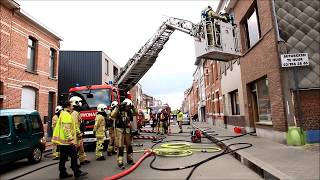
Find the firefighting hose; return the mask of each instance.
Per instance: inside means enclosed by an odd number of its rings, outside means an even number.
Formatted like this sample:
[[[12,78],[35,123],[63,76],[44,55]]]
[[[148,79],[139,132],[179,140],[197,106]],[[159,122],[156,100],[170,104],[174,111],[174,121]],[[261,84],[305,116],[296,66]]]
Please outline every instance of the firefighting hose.
[[[195,170],[197,168],[201,165],[211,160],[227,154],[233,153],[236,151],[247,148],[252,147],[252,143],[236,143],[230,144],[226,146],[222,149],[215,147],[192,146],[184,140],[176,140],[162,141],[166,138],[164,137],[158,140],[152,140],[153,144],[150,149],[143,150],[144,154],[135,164],[128,169],[118,174],[108,177],[106,177],[102,180],[107,180],[118,179],[125,176],[129,174],[137,168],[147,157],[154,156],[153,160],[149,164],[150,168],[157,170],[164,171],[173,171],[186,169],[193,168],[186,179],[190,179],[190,178]],[[193,150],[194,151],[210,153],[217,152],[222,151],[220,150],[224,150],[220,153],[212,156],[204,160],[188,166],[175,168],[158,168],[153,165],[158,155],[161,156],[169,156],[182,157],[191,155]],[[228,140],[233,139],[247,135],[253,135],[254,131],[236,136],[215,136],[219,134],[211,135],[205,131],[207,130],[202,130],[203,135],[208,138],[211,142],[216,144],[221,143]],[[40,167],[25,173],[21,174],[9,179],[10,180],[14,180],[22,177],[45,168],[58,164],[60,162],[55,162]],[[229,148],[236,145],[245,145],[245,146],[232,150]],[[162,144],[161,148],[152,149],[157,145],[161,143],[166,143],[168,144]],[[221,140],[218,140],[213,136],[219,137],[229,137]],[[49,153],[43,156],[47,157],[52,153]],[[180,141],[185,143],[175,143]],[[133,151],[136,152],[143,152],[141,151]],[[194,128],[199,129],[198,126]],[[170,142],[176,142],[174,143],[169,143]]]
[[[140,158],[136,164],[132,166],[127,170],[123,171],[120,173],[112,176],[106,177],[102,180],[113,180],[121,178],[129,174],[139,166],[147,157],[154,156],[153,160],[150,162],[149,167],[155,170],[164,171],[174,171],[187,169],[192,168],[186,179],[189,180],[196,169],[201,165],[221,156],[233,153],[240,150],[252,147],[252,143],[233,143],[225,146],[222,152],[214,155],[206,159],[196,163],[184,167],[168,168],[159,168],[154,166],[153,164],[158,156],[178,157],[182,157],[191,155],[193,151],[198,151],[195,149],[202,148],[208,148],[209,151],[200,150],[200,152],[218,152],[222,150],[221,148],[213,147],[193,147],[184,140],[175,140],[163,141],[164,138],[159,140],[152,145],[150,149],[144,151],[144,155]],[[207,128],[206,130],[202,130],[203,135],[207,138],[213,143],[217,144],[227,140],[238,138],[247,135],[253,135],[254,132],[251,132],[240,135],[234,136],[223,136],[229,138],[218,140],[206,132]],[[162,144],[160,148],[154,149],[154,147],[160,143],[169,142],[176,142],[178,141],[182,141],[186,143],[172,143]],[[243,146],[232,150],[230,147],[239,145]],[[200,129],[197,126],[196,129]],[[213,134],[216,135],[218,134]]]

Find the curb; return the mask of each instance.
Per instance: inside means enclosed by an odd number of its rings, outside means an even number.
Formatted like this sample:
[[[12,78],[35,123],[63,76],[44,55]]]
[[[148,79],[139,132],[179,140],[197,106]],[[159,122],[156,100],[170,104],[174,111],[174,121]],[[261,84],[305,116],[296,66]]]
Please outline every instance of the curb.
[[[291,180],[296,179],[282,172],[270,165],[256,158],[245,152],[241,151],[235,152],[231,154],[231,155],[241,163],[246,166],[250,169],[257,173],[258,175],[265,179],[286,179]],[[224,148],[229,145],[229,144],[225,142],[222,142],[217,145],[221,145]],[[192,123],[191,125],[193,128],[200,129],[198,126]],[[212,137],[216,140],[220,140],[215,137],[214,136]],[[233,147],[229,148],[232,149],[236,149]]]

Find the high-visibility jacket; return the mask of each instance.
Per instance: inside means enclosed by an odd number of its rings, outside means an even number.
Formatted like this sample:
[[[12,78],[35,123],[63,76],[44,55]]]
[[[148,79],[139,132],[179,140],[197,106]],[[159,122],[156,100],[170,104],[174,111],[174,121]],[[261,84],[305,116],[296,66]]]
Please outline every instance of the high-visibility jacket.
[[[183,121],[183,113],[181,112],[177,114],[177,121]]]
[[[75,124],[76,136],[76,140],[75,138],[76,143],[79,143],[79,139],[82,135],[80,129],[80,124],[82,120],[79,112],[74,110],[71,114],[73,120]]]
[[[59,117],[53,132],[52,142],[59,145],[66,145],[75,144],[74,139],[75,141],[76,135],[76,127],[75,123],[72,118],[71,114],[67,111],[62,111]]]
[[[93,130],[95,133],[96,137],[105,137],[105,117],[102,115],[98,113],[96,116],[95,120],[95,124]]]

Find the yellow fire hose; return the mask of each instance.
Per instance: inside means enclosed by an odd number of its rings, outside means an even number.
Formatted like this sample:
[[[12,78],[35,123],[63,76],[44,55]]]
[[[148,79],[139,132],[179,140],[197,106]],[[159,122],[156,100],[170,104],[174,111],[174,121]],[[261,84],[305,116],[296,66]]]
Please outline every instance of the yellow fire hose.
[[[200,146],[195,146],[188,143],[166,143],[161,145],[161,148],[157,148],[152,150],[155,154],[159,156],[172,157],[182,157],[189,156],[193,154],[193,152],[199,152],[212,153],[221,151],[221,148],[216,147]],[[137,151],[133,151],[137,153],[139,152],[143,152],[146,150],[139,150]]]

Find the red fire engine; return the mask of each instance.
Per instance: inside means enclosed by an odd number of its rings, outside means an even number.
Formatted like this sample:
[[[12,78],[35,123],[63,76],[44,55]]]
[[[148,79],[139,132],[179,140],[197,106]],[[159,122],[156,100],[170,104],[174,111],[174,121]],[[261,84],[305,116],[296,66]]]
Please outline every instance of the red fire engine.
[[[108,106],[109,109],[111,104],[114,101],[118,101],[118,103],[120,103],[120,99],[119,92],[118,88],[112,85],[90,85],[92,86],[88,86],[74,87],[69,89],[69,97],[76,96],[80,97],[83,101],[82,111],[80,111],[80,114],[84,124],[84,133],[83,137],[84,143],[92,143],[96,142],[96,139],[93,133],[93,129],[95,122],[95,118],[97,110],[96,109],[98,104],[104,104]]]

